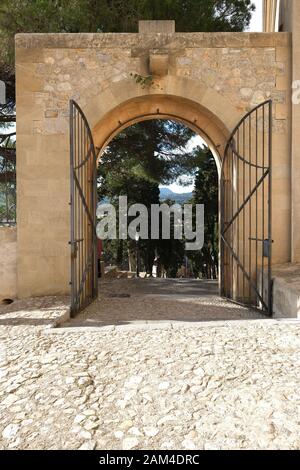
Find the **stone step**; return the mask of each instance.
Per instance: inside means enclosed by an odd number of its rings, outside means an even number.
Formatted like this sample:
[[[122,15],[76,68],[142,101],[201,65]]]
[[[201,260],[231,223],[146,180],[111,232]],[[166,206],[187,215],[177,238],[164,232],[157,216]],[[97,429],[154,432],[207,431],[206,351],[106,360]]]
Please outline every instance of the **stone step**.
[[[300,264],[290,264],[278,265],[273,267],[273,304],[274,318],[300,318]]]

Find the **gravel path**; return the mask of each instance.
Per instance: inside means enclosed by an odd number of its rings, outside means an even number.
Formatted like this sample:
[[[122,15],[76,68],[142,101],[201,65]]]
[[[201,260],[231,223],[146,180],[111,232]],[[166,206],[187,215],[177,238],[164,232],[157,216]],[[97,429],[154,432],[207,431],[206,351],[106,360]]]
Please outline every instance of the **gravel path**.
[[[205,449],[300,449],[300,323],[256,319],[250,320],[236,319],[236,306],[232,306],[236,321],[206,322],[187,320],[184,324],[181,313],[164,322],[151,321],[146,312],[141,322],[139,307],[132,314],[133,321],[112,319],[108,322],[98,318],[94,307],[79,320],[72,320],[67,328],[50,328],[54,320],[66,311],[66,299],[35,299],[0,308],[0,449]],[[124,315],[130,307],[124,308],[123,303],[133,301],[132,308],[153,292],[136,293],[136,300],[131,290],[135,283],[127,287],[124,282],[118,293],[132,293],[132,297],[117,299],[108,296],[116,294],[113,285],[102,294],[105,307],[119,302],[119,313]],[[213,307],[212,294],[203,295],[202,313],[207,312],[206,320],[210,319]],[[89,318],[94,318],[91,328],[87,328]],[[166,316],[166,311],[161,303],[162,318]],[[158,316],[157,304],[154,310]]]

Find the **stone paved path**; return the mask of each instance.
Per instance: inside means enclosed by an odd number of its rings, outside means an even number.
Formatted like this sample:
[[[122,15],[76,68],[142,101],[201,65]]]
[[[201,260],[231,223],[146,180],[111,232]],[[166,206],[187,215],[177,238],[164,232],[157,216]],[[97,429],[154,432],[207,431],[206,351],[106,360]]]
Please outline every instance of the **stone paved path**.
[[[66,299],[36,299],[0,308],[0,449],[90,449],[130,449],[134,448],[151,449],[300,449],[300,324],[296,322],[261,320],[216,321],[211,323],[172,321],[148,323],[144,321],[125,324],[93,322],[93,328],[80,327],[82,323],[70,322],[72,328],[50,328],[54,320],[66,312]],[[204,294],[202,310],[208,312],[214,305]],[[123,311],[123,299],[119,299],[119,312]]]
[[[213,281],[158,279],[116,279],[112,281],[100,282],[99,298],[75,319],[70,322],[66,326],[75,326],[98,327],[112,325],[139,325],[158,323],[176,323],[197,322],[221,320],[238,320],[246,318],[257,319],[265,317],[257,312],[233,304],[222,299],[218,295],[218,283]]]

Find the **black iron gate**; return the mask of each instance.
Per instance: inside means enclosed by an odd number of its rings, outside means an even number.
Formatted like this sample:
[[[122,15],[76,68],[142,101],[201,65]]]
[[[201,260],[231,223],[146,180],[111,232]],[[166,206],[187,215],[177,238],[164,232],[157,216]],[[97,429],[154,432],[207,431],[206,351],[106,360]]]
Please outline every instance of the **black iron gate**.
[[[90,128],[86,118],[78,104],[72,100],[70,102],[70,147],[71,209],[71,312],[73,316],[93,301],[97,296],[98,289],[97,256],[96,215],[97,193],[97,167],[96,160],[97,158]]]
[[[242,304],[259,308],[268,314],[272,315],[272,288],[271,265],[272,243],[271,220],[271,176],[272,154],[272,101],[268,100],[256,107],[242,119],[232,133],[227,145],[222,166],[221,183],[221,265],[222,269],[221,292],[224,297]]]

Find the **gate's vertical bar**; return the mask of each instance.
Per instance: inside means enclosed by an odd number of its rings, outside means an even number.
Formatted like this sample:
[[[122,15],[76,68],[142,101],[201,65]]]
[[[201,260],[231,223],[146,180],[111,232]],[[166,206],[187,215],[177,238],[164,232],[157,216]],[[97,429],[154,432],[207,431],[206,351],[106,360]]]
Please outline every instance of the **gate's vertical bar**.
[[[95,149],[93,149],[93,165],[92,172],[93,170],[92,178],[93,182],[92,185],[93,193],[92,191],[93,206],[94,228],[95,226],[94,233],[94,255],[93,264],[94,262],[93,271],[94,280],[93,289],[93,295],[95,298],[98,294],[98,265],[97,261],[98,257],[97,240],[97,234],[96,229],[97,219],[96,215],[97,207],[97,155]]]
[[[255,217],[256,231],[256,240],[255,245],[256,245],[255,249],[256,253],[256,277],[255,281],[257,287],[258,283],[259,275],[258,264],[258,191],[257,189],[255,196],[256,194],[256,213]],[[257,185],[259,179],[258,176],[258,110],[257,108],[255,112],[256,114],[255,132],[256,134],[256,157],[255,184]],[[255,292],[257,307],[259,304],[259,299],[257,299],[257,296]]]
[[[80,251],[79,264],[80,274],[79,278],[81,282],[83,282],[81,291],[80,296],[80,308],[84,301],[86,294],[86,283],[83,279],[86,263],[86,258],[85,254],[86,246],[86,212],[84,207],[79,197],[79,224],[78,231],[80,240],[84,240],[80,244]],[[79,153],[80,157],[78,163],[78,178],[80,185],[84,197],[85,199],[85,188],[84,184],[85,180],[85,171],[86,165],[82,166],[82,162],[85,157],[85,146],[83,138],[83,124],[82,119],[79,113],[78,114],[79,119],[78,126],[78,132],[79,140],[78,145]]]
[[[246,197],[246,174],[245,149],[245,118],[242,123],[243,130],[242,135],[243,160],[243,202],[245,201]],[[245,219],[246,217],[245,208],[244,206],[242,211],[243,219],[243,267],[245,267],[245,261],[246,241],[246,228]],[[243,276],[243,303],[245,303],[245,280],[246,282],[245,276]]]
[[[234,159],[235,155],[232,151],[230,154],[231,158],[230,159],[230,172],[231,176],[230,187],[231,191],[230,202],[230,218],[232,218],[234,214]],[[231,297],[234,298],[234,273],[235,261],[232,253],[231,258]],[[234,246],[234,224],[232,224],[231,231],[231,245]]]
[[[224,249],[222,237],[222,232],[224,224],[224,194],[225,194],[223,186],[224,186],[224,179],[223,175],[224,167],[224,161],[226,157],[226,151],[225,149],[222,165],[221,163],[220,185],[220,197],[219,195],[220,202],[219,200],[220,206],[220,239],[219,243],[220,251],[220,262],[219,260],[220,267],[219,265],[220,273],[220,292],[221,296],[224,296],[224,268],[225,270],[224,261]]]
[[[79,286],[78,292],[79,300],[79,306],[78,310],[82,309],[85,299],[86,295],[85,290],[86,290],[84,276],[86,261],[84,252],[86,244],[85,227],[86,223],[85,220],[86,216],[82,198],[79,193],[78,189],[77,187],[78,199],[78,220],[77,225],[79,244],[78,256]],[[85,201],[85,164],[83,164],[85,156],[85,151],[83,137],[83,125],[82,118],[80,114],[77,109],[78,121],[78,156],[79,156],[77,164],[78,172],[78,183],[82,192]]]
[[[71,218],[71,238],[70,242],[71,250],[71,308],[71,316],[73,316],[75,311],[75,301],[76,289],[75,282],[76,276],[74,256],[75,245],[74,226],[74,173],[73,175],[74,169],[74,112],[73,103],[70,99],[70,196]]]
[[[221,207],[220,222],[220,252],[221,286],[221,296],[226,297],[226,255],[225,251],[226,249],[225,244],[223,238],[223,232],[225,225],[225,209],[226,205],[225,201],[226,195],[225,183],[226,181],[225,168],[228,148],[226,147],[224,152],[224,156],[221,168],[220,191],[220,203]]]
[[[269,183],[268,210],[269,214],[268,215],[268,232],[269,239],[268,244],[269,242],[268,261],[269,265],[268,266],[268,302],[269,314],[271,317],[273,313],[272,296],[272,242],[273,244],[272,235],[272,150],[273,144],[272,140],[273,136],[273,103],[270,99],[269,106],[269,163],[268,161],[269,167]]]
[[[262,263],[261,288],[261,294],[264,302],[266,305],[265,290],[265,278],[264,280],[265,272],[265,255],[264,251],[265,229],[265,205],[266,207],[265,198],[266,194],[265,193],[265,178],[262,183],[262,248],[261,259]],[[265,103],[262,108],[262,127],[263,125],[262,134],[262,160],[263,174],[265,171],[266,164],[265,159],[265,127],[266,123],[265,110]]]
[[[236,192],[237,204],[237,210],[239,209],[240,205],[240,160],[241,159],[237,158],[237,188]],[[239,259],[240,255],[240,222],[238,219],[237,224],[237,256]],[[238,264],[237,265],[237,291],[238,299],[240,296],[240,268]],[[237,135],[236,140],[237,138],[237,153],[240,154],[240,129],[238,129],[236,135]]]
[[[76,175],[80,185],[82,186],[82,172],[80,166],[80,162],[82,153],[81,148],[80,127],[81,123],[79,114],[77,109],[76,111],[76,166]],[[78,188],[76,191],[76,199],[77,203],[76,212],[76,240],[81,240],[82,236],[82,222],[81,224],[82,216],[82,206],[80,203]],[[81,241],[79,241],[77,247],[78,247],[76,259],[76,266],[77,272],[78,286],[79,288],[80,284],[82,273],[82,245]],[[81,293],[79,296],[78,287],[76,292],[78,309],[80,309],[81,301]]]
[[[6,223],[9,223],[10,221],[9,208],[9,203],[8,184],[8,159],[6,156],[4,159],[4,173],[5,197],[5,203],[6,209],[5,207],[6,215]]]
[[[249,208],[249,230],[248,228],[249,236],[249,243],[248,247],[249,251],[249,272],[251,279],[252,277],[252,197],[249,202],[250,207]],[[251,193],[252,187],[252,122],[251,115],[249,115],[249,194]],[[253,286],[249,285],[249,302],[251,302],[253,293],[252,287]]]
[[[81,227],[82,239],[84,240],[82,248],[82,255],[81,276],[83,284],[82,285],[82,307],[84,307],[88,296],[88,272],[86,272],[88,260],[88,222],[87,211],[83,204],[81,204]],[[83,195],[85,201],[89,207],[89,202],[87,198],[86,184],[87,174],[87,169],[88,161],[83,164],[85,158],[87,154],[86,131],[83,121],[81,116],[80,123],[80,130],[81,152],[82,153],[81,162],[83,165],[81,167],[81,187]]]

